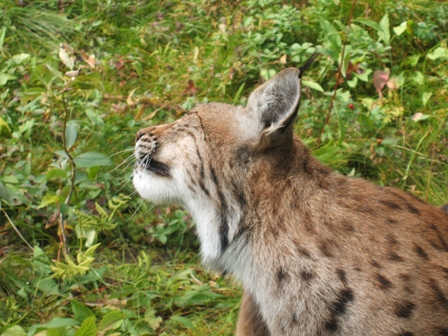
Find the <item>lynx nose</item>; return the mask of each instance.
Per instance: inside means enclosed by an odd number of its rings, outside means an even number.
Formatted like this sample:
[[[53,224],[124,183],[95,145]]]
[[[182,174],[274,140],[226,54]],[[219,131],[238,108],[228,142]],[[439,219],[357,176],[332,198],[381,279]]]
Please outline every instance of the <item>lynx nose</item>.
[[[139,130],[137,131],[135,141],[136,143],[146,134],[150,133],[156,128],[152,126],[151,127],[147,127]]]

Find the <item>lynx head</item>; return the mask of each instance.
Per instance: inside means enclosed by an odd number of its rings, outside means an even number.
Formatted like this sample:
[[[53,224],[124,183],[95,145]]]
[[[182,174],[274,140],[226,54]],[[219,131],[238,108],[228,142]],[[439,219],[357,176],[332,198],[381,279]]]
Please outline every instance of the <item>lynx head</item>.
[[[135,153],[137,161],[133,178],[134,187],[142,197],[150,202],[177,204],[184,207],[192,214],[197,226],[197,231],[201,244],[201,252],[205,262],[217,260],[238,237],[243,225],[251,190],[250,179],[260,169],[265,169],[271,165],[277,165],[288,152],[293,143],[293,124],[296,117],[300,99],[302,73],[313,60],[314,56],[300,69],[292,68],[286,69],[255,90],[250,96],[246,107],[218,103],[202,104],[196,107],[189,113],[173,123],[148,127],[137,131]]]

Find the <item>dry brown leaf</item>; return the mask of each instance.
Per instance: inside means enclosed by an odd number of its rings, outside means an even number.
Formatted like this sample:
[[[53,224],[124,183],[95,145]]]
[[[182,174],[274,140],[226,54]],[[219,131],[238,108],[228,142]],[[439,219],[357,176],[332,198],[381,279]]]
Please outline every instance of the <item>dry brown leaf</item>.
[[[379,95],[382,97],[382,90],[386,84],[389,78],[390,72],[390,70],[388,69],[384,70],[386,71],[378,70],[374,71],[373,78],[373,83]]]
[[[279,60],[280,64],[286,64],[287,62],[287,56],[285,53]]]

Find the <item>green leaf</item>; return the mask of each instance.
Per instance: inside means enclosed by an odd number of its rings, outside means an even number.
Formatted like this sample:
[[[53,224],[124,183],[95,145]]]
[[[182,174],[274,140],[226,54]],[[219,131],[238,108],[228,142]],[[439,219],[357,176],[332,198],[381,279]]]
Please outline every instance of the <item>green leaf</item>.
[[[380,22],[381,30],[382,31],[378,31],[378,35],[382,41],[383,40],[388,46],[390,42],[390,30],[389,17],[387,11]]]
[[[105,331],[111,329],[115,329],[114,326],[115,323],[123,319],[123,314],[121,311],[113,310],[114,311],[109,311],[102,319],[99,325],[98,329],[102,331]]]
[[[95,323],[95,317],[93,316],[86,319],[85,319],[80,328],[75,332],[74,336],[96,336],[97,332],[97,329]]]
[[[87,152],[81,154],[74,158],[74,161],[77,166],[83,168],[87,168],[97,166],[108,166],[112,165],[112,161],[104,154],[97,152]]]
[[[275,76],[276,72],[274,69],[261,69],[260,74],[261,77],[266,81]]]
[[[399,36],[404,32],[407,30],[407,21],[403,21],[405,22],[402,22],[399,26],[393,27],[393,29],[396,35]]]
[[[422,98],[423,106],[427,106],[426,105],[428,102],[431,96],[432,96],[432,92],[425,92],[422,94]]]
[[[435,60],[439,58],[448,58],[448,49],[443,47],[438,47],[431,52],[427,54],[427,58],[432,59],[430,60]],[[1,82],[0,84],[1,86]]]
[[[3,73],[1,74],[0,75],[0,86],[4,86],[9,80],[13,80],[17,78],[16,76],[4,73]]]
[[[322,92],[324,92],[323,88],[317,83],[315,82],[303,80],[302,81],[303,86],[305,86],[317,91]]]
[[[52,328],[73,327],[79,325],[79,324],[76,320],[69,318],[54,317],[51,321],[45,324],[39,324],[32,326],[29,330],[27,336],[31,336],[35,335],[36,331]]]
[[[0,117],[0,137],[2,136],[6,137],[10,137],[11,133],[11,130],[8,125],[4,119]]]
[[[59,168],[54,168],[50,170],[46,173],[46,174],[47,179],[55,179],[59,178],[63,179],[67,178],[67,173],[66,171]]]
[[[70,149],[76,141],[77,135],[76,125],[73,123],[69,123],[66,128],[65,133],[65,137],[66,145],[67,149]]]
[[[177,316],[173,316],[169,319],[171,320],[179,323],[184,327],[188,329],[194,329],[194,326],[191,320],[185,317]]]
[[[69,333],[67,333],[67,329],[66,327],[63,327],[59,328],[51,328],[46,330],[47,334],[47,336],[65,336]]]
[[[341,52],[342,48],[342,42],[339,31],[328,21],[327,20],[323,20],[321,21],[320,22],[321,28],[327,41],[330,43],[331,47],[332,50],[337,52],[338,54]]]
[[[362,18],[357,18],[355,21],[370,27],[377,31],[377,32],[382,31],[382,27],[376,22],[370,19]]]
[[[2,336],[26,336],[26,334],[22,327],[16,325],[12,327],[5,330],[1,335]]]
[[[58,286],[55,281],[51,278],[45,278],[37,283],[37,288],[47,295],[48,296],[53,295],[57,295],[61,294],[59,292]]]
[[[8,175],[10,176],[6,176],[2,177],[2,181],[5,183],[8,183],[15,184],[19,183],[19,181],[16,176],[12,175]]]
[[[25,60],[29,58],[30,58],[30,54],[22,53],[23,54],[19,54],[12,56],[12,59],[14,63],[19,64],[23,62]]]
[[[61,200],[59,196],[48,193],[42,199],[41,203],[39,204],[38,209],[48,206],[50,204],[56,203],[57,204],[61,203]]]
[[[98,72],[94,72],[86,75],[81,75],[77,76],[75,80],[72,82],[72,86],[84,90],[91,90],[96,88],[101,87],[102,82],[102,78],[100,74]]]
[[[79,321],[79,322],[83,321],[88,318],[94,316],[94,315],[90,309],[83,303],[79,302],[75,300],[72,300],[71,304],[74,315],[75,320]]]

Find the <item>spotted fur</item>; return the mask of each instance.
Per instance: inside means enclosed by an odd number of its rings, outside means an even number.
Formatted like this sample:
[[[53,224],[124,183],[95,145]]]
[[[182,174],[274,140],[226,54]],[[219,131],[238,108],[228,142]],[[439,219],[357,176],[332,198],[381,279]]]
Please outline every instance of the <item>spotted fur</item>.
[[[302,70],[292,68],[283,71],[253,92],[246,107],[215,103],[199,105],[181,119],[169,124],[149,127],[138,131],[135,153],[137,161],[133,179],[136,189],[143,198],[156,203],[174,203],[186,208],[194,217],[204,263],[211,268],[232,274],[243,284],[244,294],[237,330],[237,336],[289,335],[448,335],[448,216],[445,212],[396,189],[379,187],[365,180],[345,177],[335,173],[312,157],[310,151],[293,133],[293,124],[299,106]]]

